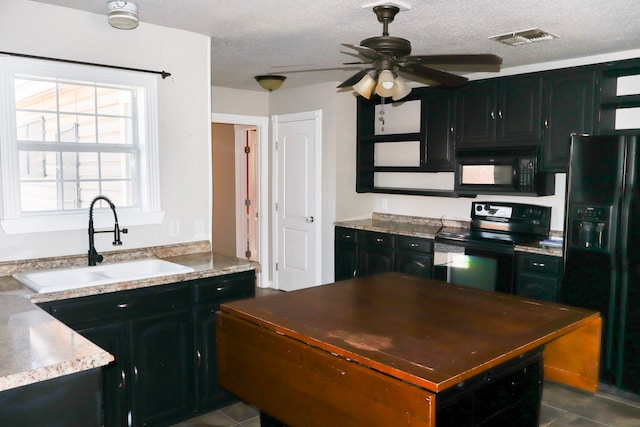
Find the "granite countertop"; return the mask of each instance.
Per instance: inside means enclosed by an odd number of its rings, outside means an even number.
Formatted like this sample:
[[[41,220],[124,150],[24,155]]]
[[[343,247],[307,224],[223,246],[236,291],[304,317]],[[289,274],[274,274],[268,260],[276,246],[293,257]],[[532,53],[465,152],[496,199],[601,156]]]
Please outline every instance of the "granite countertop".
[[[10,276],[17,272],[85,265],[87,256],[62,257],[0,263],[0,391],[26,385],[45,380],[106,365],[113,360],[113,356],[40,309],[36,303],[80,297],[160,285],[257,269],[259,265],[254,262],[212,252],[208,241],[196,243],[105,253],[105,263],[155,257],[192,267],[193,272],[140,280],[56,292],[37,294]]]
[[[436,234],[441,227],[467,229],[469,228],[469,222],[408,216],[378,213],[374,212],[372,218],[346,221],[339,221],[335,222],[335,226],[378,232],[409,236],[430,239],[434,239]],[[523,252],[562,257],[562,248],[552,248],[544,247],[538,242],[534,242],[527,244],[519,244],[514,247],[517,252]],[[550,235],[561,235],[561,233],[552,231]]]

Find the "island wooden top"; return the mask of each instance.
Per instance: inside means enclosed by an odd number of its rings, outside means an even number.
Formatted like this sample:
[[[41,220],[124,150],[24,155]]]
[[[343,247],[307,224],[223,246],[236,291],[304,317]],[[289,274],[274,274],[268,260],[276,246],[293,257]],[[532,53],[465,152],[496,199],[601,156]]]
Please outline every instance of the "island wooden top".
[[[587,325],[594,324],[590,345],[597,348],[588,351],[588,370],[597,376],[599,349],[600,315],[596,312],[498,293],[484,291],[396,273],[386,273],[301,290],[223,304],[220,311],[283,335],[436,393],[532,349],[545,345]],[[568,352],[563,348],[561,358]]]

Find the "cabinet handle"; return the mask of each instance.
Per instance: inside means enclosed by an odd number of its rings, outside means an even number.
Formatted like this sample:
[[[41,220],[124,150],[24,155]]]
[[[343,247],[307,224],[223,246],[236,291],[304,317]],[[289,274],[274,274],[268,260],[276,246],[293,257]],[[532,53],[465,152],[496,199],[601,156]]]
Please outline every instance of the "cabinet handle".
[[[128,307],[128,303],[121,303],[117,305],[118,308],[123,309]]]
[[[544,128],[547,128],[547,130],[549,126],[549,122],[548,119],[545,119],[544,122]]]
[[[138,373],[137,366],[135,366],[133,367],[134,377],[134,381],[137,385],[138,381]]]
[[[491,111],[490,116],[492,120],[495,120],[495,112],[493,111]]]
[[[498,116],[501,120],[503,117],[502,110],[500,109],[498,112]]]
[[[121,370],[121,383],[117,386],[120,388],[125,388],[126,386],[126,374],[124,370]]]
[[[350,239],[353,237],[350,235],[344,235],[343,238],[346,239]]]
[[[376,238],[376,242],[380,243],[384,241],[383,240],[382,238]]]
[[[201,354],[199,350],[196,351],[197,361],[197,368],[198,370],[201,369],[201,363],[202,359]]]
[[[414,248],[419,246],[417,245],[419,244],[414,243],[411,243],[410,246]]]
[[[357,271],[355,268],[352,273],[352,277],[355,278],[357,275]]]
[[[312,216],[310,216],[306,218],[306,222],[309,223],[313,223],[314,221],[314,217]]]
[[[533,262],[533,266],[536,267],[545,267],[545,263]]]

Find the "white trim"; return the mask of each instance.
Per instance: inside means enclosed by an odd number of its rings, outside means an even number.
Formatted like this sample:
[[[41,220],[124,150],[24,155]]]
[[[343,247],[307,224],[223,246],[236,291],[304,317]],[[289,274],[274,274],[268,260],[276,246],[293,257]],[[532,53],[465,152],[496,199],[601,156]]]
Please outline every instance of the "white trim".
[[[135,100],[142,105],[138,109],[139,116],[140,152],[136,181],[139,189],[139,209],[120,208],[119,212],[127,212],[128,223],[122,221],[123,225],[151,224],[160,223],[165,213],[161,211],[160,190],[157,77],[129,71],[106,69],[98,67],[21,58],[0,56],[0,89],[12,87],[15,74],[24,74],[51,78],[70,79],[139,88],[144,96]],[[13,90],[7,90],[8,96],[2,96],[0,102],[0,170],[2,174],[3,215],[0,224],[7,234],[80,229],[86,228],[86,215],[75,212],[60,212],[25,214],[20,211],[19,164],[18,148],[15,142],[15,102]]]
[[[271,258],[269,243],[269,208],[268,204],[269,196],[269,152],[268,148],[269,142],[269,117],[240,115],[219,113],[211,113],[211,123],[219,123],[245,125],[252,125],[257,127],[258,139],[257,148],[258,146],[258,197],[260,238],[258,260],[262,267],[263,272],[269,270],[268,263]],[[258,287],[270,287],[268,275],[262,274],[257,274]]]

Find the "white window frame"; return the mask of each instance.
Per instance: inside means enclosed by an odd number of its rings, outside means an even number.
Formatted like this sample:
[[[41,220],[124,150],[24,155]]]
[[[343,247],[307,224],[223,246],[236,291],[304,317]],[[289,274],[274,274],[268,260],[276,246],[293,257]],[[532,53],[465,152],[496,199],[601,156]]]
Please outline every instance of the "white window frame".
[[[157,224],[162,222],[164,214],[161,210],[160,193],[158,122],[157,93],[157,76],[130,71],[33,59],[0,56],[0,138],[0,175],[2,182],[2,216],[0,225],[6,234],[12,234],[87,229],[88,212],[70,212],[22,213],[20,200],[19,153],[17,139],[15,112],[14,80],[16,75],[28,75],[129,86],[142,88],[145,95],[143,100],[139,122],[140,136],[139,180],[140,208],[117,208],[119,221],[122,226]],[[94,218],[97,227],[112,225],[111,211],[102,209],[94,211]]]

